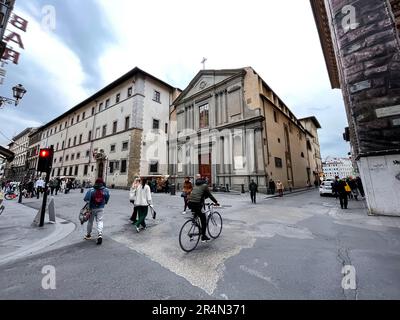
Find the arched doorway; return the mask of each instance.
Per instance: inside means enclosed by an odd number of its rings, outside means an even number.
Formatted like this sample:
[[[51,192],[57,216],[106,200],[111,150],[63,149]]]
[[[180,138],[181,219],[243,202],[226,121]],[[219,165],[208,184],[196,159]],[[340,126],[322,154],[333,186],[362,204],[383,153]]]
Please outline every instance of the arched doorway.
[[[105,162],[101,161],[98,163],[98,167],[97,172],[98,178],[104,179],[104,163]]]

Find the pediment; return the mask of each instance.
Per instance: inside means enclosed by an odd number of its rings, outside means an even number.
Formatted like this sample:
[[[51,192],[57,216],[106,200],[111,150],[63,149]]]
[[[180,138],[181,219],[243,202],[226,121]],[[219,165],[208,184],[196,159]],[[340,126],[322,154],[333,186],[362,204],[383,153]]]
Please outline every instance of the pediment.
[[[200,71],[197,76],[193,79],[189,85],[182,93],[176,101],[175,104],[182,100],[187,99],[196,94],[205,91],[209,88],[225,80],[234,76],[243,71],[243,69],[237,69],[233,70],[209,71],[211,70]]]

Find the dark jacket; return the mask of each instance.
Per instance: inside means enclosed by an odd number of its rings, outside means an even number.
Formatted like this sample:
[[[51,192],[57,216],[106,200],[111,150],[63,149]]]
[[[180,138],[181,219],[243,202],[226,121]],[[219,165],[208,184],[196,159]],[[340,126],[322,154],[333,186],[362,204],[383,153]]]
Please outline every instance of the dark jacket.
[[[192,192],[189,197],[189,202],[193,203],[197,203],[201,204],[204,203],[207,198],[209,198],[215,203],[219,202],[212,196],[212,195],[207,184],[206,184],[205,180],[200,179],[196,179],[195,185]]]
[[[340,194],[341,195],[345,195],[347,193],[345,189],[346,183],[344,180],[338,180],[333,183],[333,189],[334,193]]]
[[[109,192],[109,190],[103,186],[96,185],[88,191],[87,192],[84,198],[85,203],[86,202],[89,202],[89,205],[90,209],[100,209],[105,207],[105,206],[108,202],[110,197]],[[104,194],[104,200],[102,204],[98,206],[94,203],[94,199],[93,198],[96,191],[97,190],[102,190]]]
[[[269,181],[269,188],[272,189],[276,189],[276,185],[274,181]]]
[[[249,190],[252,192],[258,192],[258,186],[255,182],[251,182],[249,185]]]

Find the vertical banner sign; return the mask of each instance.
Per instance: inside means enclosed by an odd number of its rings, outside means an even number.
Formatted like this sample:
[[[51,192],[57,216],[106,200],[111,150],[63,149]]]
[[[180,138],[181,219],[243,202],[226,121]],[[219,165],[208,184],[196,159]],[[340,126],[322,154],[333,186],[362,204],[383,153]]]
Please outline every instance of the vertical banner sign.
[[[6,46],[3,55],[0,60],[0,85],[3,84],[5,77],[7,73],[5,66],[10,61],[17,65],[20,59],[20,54],[19,50],[25,49],[20,32],[20,31],[25,32],[27,31],[28,21],[19,16],[15,14],[12,13],[8,26],[13,28],[11,29],[7,29],[7,34],[3,37],[3,41]]]

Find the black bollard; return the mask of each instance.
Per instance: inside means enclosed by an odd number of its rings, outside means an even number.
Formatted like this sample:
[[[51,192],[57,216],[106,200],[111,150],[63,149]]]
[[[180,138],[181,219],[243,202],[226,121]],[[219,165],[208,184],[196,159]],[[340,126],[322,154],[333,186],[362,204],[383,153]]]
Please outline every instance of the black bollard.
[[[241,187],[241,193],[244,194],[245,193],[244,184],[242,184]]]
[[[226,184],[226,192],[229,192],[229,186],[230,185]]]
[[[84,193],[84,188],[81,188],[81,193]]]
[[[22,203],[22,191],[20,188],[18,203]]]

